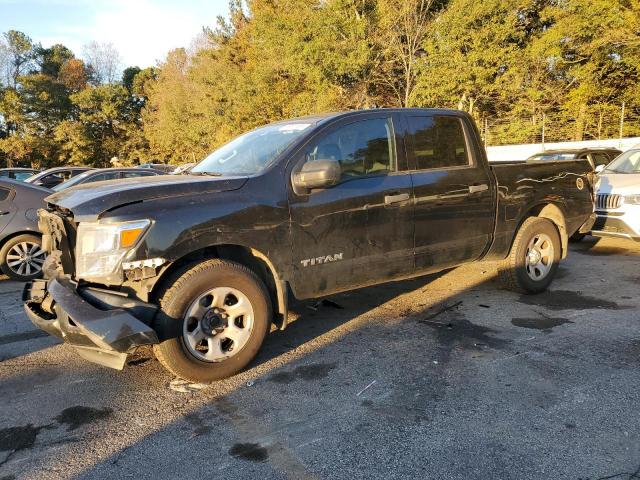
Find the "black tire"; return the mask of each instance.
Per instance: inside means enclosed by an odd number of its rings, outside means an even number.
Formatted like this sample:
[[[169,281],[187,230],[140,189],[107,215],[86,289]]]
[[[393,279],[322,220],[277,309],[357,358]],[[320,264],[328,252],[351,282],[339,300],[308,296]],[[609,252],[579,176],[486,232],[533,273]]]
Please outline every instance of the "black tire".
[[[155,355],[161,364],[174,375],[188,381],[206,383],[230,377],[244,368],[257,354],[269,329],[272,317],[270,300],[263,282],[249,269],[238,263],[216,259],[211,259],[196,265],[185,272],[160,295],[160,310],[156,318],[155,325],[161,342],[154,346]],[[230,287],[243,293],[248,299],[253,310],[253,326],[249,337],[242,349],[223,361],[209,362],[199,359],[191,353],[183,336],[183,327],[187,311],[194,301],[214,287]]]
[[[576,232],[570,237],[569,238],[569,242],[574,243],[578,243],[582,241],[586,236],[588,234]]]
[[[551,283],[556,273],[561,257],[561,240],[556,226],[550,221],[543,218],[529,217],[521,226],[516,235],[509,256],[498,266],[498,276],[505,288],[524,293],[539,293],[545,291]],[[541,233],[551,240],[553,248],[553,254],[548,256],[553,258],[545,276],[537,280],[532,277],[527,269],[526,262],[530,242],[538,237]]]
[[[26,268],[21,272],[19,267],[12,267],[8,264],[13,260],[12,256],[16,254],[16,248],[21,248],[22,245],[36,245],[40,248],[42,244],[40,236],[30,234],[23,234],[12,238],[5,243],[0,250],[0,270],[11,279],[18,281],[25,282],[33,280],[42,276],[42,271],[40,263],[45,258],[44,254],[38,256],[38,261],[32,260],[29,264],[28,269]]]

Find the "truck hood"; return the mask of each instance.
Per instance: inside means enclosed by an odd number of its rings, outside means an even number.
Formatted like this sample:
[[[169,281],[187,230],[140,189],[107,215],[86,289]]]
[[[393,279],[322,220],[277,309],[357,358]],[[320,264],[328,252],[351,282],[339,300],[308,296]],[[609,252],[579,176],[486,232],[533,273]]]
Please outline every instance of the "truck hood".
[[[636,194],[640,194],[640,174],[632,173],[628,174],[603,173],[598,176],[598,184],[597,193],[608,194],[618,194],[623,195]]]
[[[156,199],[192,195],[198,195],[235,190],[240,188],[247,182],[247,177],[211,177],[187,175],[161,175],[123,180],[90,183],[63,190],[47,197],[45,201],[58,207],[71,211],[76,221],[96,221],[103,213],[125,205]]]

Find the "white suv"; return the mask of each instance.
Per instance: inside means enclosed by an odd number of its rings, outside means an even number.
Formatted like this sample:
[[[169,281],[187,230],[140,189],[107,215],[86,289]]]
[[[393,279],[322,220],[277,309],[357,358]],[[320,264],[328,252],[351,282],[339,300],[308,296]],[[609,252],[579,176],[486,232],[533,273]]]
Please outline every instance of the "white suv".
[[[609,236],[629,238],[640,242],[640,145],[623,153],[614,160],[600,172],[596,186],[596,198],[595,207],[597,219],[593,227],[592,234],[596,236]]]

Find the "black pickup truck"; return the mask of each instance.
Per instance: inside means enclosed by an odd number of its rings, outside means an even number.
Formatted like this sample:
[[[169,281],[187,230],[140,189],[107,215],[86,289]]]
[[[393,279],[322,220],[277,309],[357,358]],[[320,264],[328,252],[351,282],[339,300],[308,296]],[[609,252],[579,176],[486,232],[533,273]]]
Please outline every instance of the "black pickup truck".
[[[590,163],[582,161],[490,166],[473,120],[462,112],[449,110],[384,109],[315,116],[274,123],[242,135],[209,155],[185,175],[133,179],[127,182],[100,182],[65,190],[47,198],[47,209],[39,211],[39,224],[49,256],[44,266],[45,279],[25,286],[25,311],[37,326],[65,340],[88,360],[122,369],[128,355],[141,345],[153,344],[157,359],[173,374],[192,381],[211,381],[235,374],[254,358],[272,324],[285,329],[290,298],[313,298],[378,283],[418,276],[476,260],[498,260],[500,276],[508,287],[529,293],[546,290],[567,250],[568,237],[578,230],[589,231],[594,220]]]

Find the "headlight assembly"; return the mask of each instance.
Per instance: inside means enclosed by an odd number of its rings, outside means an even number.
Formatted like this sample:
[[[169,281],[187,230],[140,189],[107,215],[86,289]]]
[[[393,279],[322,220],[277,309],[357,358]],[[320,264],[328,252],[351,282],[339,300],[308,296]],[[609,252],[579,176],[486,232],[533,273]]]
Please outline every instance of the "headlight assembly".
[[[637,194],[633,195],[628,195],[624,196],[624,203],[627,204],[636,205],[640,205],[640,194]]]
[[[80,223],[77,231],[76,254],[76,276],[81,279],[90,280],[101,279],[108,280],[112,278],[116,280],[122,280],[122,262],[128,252],[135,247],[148,228],[151,222],[147,220],[109,224],[97,223]]]

